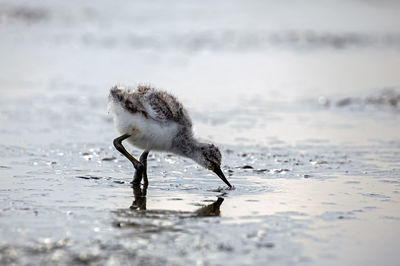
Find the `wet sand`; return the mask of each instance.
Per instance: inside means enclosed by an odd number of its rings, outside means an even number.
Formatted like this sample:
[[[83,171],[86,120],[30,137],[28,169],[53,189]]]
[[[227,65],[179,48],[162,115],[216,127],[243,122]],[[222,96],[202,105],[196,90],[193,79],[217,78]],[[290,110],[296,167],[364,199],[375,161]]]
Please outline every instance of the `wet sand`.
[[[399,258],[397,244],[400,237],[400,110],[398,28],[382,18],[393,18],[389,2],[380,6],[352,1],[335,5],[338,11],[352,9],[364,24],[333,22],[313,24],[323,18],[314,13],[301,27],[287,7],[271,2],[272,8],[284,17],[283,24],[259,11],[266,6],[251,5],[244,7],[237,1],[216,8],[209,21],[203,18],[211,4],[186,5],[177,4],[172,15],[155,4],[129,4],[122,10],[121,6],[54,4],[50,1],[34,5],[10,2],[1,6],[0,18],[1,60],[0,91],[0,265],[7,265],[352,265],[397,265]],[[223,171],[235,188],[229,191],[218,177],[187,159],[166,153],[150,153],[148,162],[149,187],[145,193],[131,189],[132,165],[113,148],[112,141],[117,135],[106,109],[108,89],[116,83],[133,85],[140,80],[170,90],[186,105],[193,119],[196,135],[219,145],[223,155]],[[176,28],[170,28],[162,22],[175,15]],[[328,14],[324,6],[315,6],[321,14]],[[372,12],[375,19],[374,26],[367,23]],[[141,151],[129,146],[131,153],[138,156]],[[352,18],[344,11],[343,20],[349,22]],[[305,6],[297,6],[300,12],[310,12]],[[245,42],[249,35],[254,42]]]

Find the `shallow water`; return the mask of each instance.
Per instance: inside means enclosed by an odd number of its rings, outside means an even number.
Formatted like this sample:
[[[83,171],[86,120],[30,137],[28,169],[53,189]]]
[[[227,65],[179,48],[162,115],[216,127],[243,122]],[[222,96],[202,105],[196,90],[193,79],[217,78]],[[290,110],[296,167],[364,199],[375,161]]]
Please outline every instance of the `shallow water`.
[[[325,1],[323,5],[300,0],[290,8],[285,1],[252,2],[246,5],[238,1],[227,1],[218,6],[207,2],[186,4],[175,2],[169,10],[157,3],[119,2],[111,6],[106,1],[81,4],[44,2],[27,4],[23,1],[5,1],[0,6],[0,175],[0,265],[69,265],[73,264],[110,265],[240,265],[396,265],[400,259],[397,249],[400,232],[400,119],[399,114],[400,98],[398,70],[400,66],[398,4],[391,1]],[[189,160],[166,153],[149,153],[149,185],[145,196],[129,187],[134,173],[129,162],[112,147],[112,140],[117,136],[106,110],[107,89],[116,83],[133,84],[143,81],[168,89],[185,103],[193,119],[196,135],[218,144],[223,154],[223,170],[235,188],[230,191],[218,177]],[[141,154],[139,150],[129,147],[135,156]]]

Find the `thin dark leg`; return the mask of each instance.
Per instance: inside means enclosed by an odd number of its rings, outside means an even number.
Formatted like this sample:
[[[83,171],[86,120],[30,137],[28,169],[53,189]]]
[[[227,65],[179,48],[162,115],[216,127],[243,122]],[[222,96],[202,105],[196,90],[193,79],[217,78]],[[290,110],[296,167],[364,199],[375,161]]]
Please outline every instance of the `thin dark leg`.
[[[147,189],[148,185],[147,170],[147,157],[149,153],[149,151],[144,151],[140,157],[140,163],[141,163],[143,167],[141,169],[137,169],[135,172],[134,177],[132,182],[133,186],[138,186],[139,188],[142,178],[144,179],[144,189]]]
[[[138,187],[139,189],[141,181],[142,180],[143,172],[145,170],[141,169],[136,169],[136,171],[135,171],[132,183],[133,188],[134,187]]]
[[[148,184],[147,171],[147,159],[149,152],[150,151],[145,150],[140,157],[140,159],[139,159],[143,166],[144,167],[142,175],[144,180],[144,188],[147,188]]]
[[[136,159],[130,154],[128,153],[122,144],[122,141],[131,136],[129,134],[125,134],[121,136],[115,139],[114,139],[113,143],[116,149],[121,153],[129,160],[131,161],[136,171],[142,172],[144,167],[143,168],[143,164]]]

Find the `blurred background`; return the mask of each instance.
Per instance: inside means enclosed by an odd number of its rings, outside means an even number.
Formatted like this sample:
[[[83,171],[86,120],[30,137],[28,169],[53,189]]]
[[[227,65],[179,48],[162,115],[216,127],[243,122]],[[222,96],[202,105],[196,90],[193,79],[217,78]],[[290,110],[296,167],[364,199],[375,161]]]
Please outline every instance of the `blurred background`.
[[[400,4],[396,1],[375,1],[371,0],[335,1],[220,1],[216,4],[209,1],[172,1],[167,4],[162,1],[84,1],[4,1],[0,2],[0,42],[1,50],[0,95],[3,100],[27,99],[30,108],[45,109],[59,120],[64,116],[54,109],[71,107],[76,113],[74,118],[85,119],[93,109],[105,111],[108,89],[115,84],[134,86],[140,83],[150,84],[176,94],[185,104],[197,120],[210,124],[227,123],[240,113],[254,112],[255,116],[235,119],[247,121],[252,127],[274,111],[283,112],[297,107],[299,111],[315,107],[349,106],[357,109],[373,104],[379,108],[398,109],[400,76]],[[295,128],[300,134],[287,136],[290,128],[279,130],[272,126],[270,137],[280,137],[287,141],[298,139],[299,135],[316,134]],[[302,124],[298,118],[286,124]],[[314,122],[320,124],[334,117]],[[223,141],[226,136],[220,136],[219,141]],[[326,132],[326,139],[333,137]],[[200,133],[205,133],[199,126]]]
[[[0,265],[10,265],[218,265],[228,261],[233,265],[337,265],[398,265],[398,242],[400,235],[400,160],[400,1],[390,0],[263,0],[108,1],[0,0]],[[134,199],[129,183],[132,177],[132,166],[111,145],[117,135],[107,111],[107,98],[110,88],[116,84],[133,87],[140,83],[167,90],[183,102],[192,117],[196,135],[220,146],[223,156],[223,170],[237,189],[226,191],[215,175],[197,167],[192,161],[162,153],[151,153],[149,159],[149,187],[146,213],[128,209]],[[218,196],[224,198],[220,217],[192,218],[193,210],[216,201]],[[133,154],[138,155],[140,151],[129,147]]]

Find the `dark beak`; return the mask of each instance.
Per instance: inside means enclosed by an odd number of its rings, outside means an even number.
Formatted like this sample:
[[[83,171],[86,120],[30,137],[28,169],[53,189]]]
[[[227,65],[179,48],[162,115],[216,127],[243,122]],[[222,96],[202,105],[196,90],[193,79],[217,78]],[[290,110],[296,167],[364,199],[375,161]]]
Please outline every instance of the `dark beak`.
[[[223,181],[231,188],[232,188],[232,186],[225,177],[221,169],[219,168],[221,167],[216,166],[214,169],[214,171],[222,180]]]

